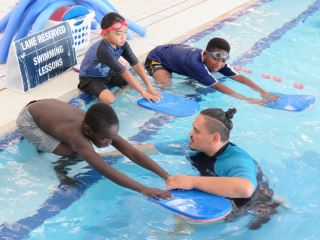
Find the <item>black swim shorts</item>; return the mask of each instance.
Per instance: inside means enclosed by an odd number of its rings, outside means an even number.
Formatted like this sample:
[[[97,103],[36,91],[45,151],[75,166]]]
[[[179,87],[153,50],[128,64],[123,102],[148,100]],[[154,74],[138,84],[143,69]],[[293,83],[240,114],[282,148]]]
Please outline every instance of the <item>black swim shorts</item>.
[[[155,61],[148,58],[147,58],[144,65],[146,70],[147,70],[151,77],[154,73],[159,70],[165,70],[169,72],[171,72],[163,66],[160,62]]]
[[[113,87],[123,87],[129,84],[126,81],[121,75],[116,73],[111,70],[110,69],[108,76],[106,77],[81,77],[80,75],[80,81],[78,85],[78,88],[85,92],[87,92],[97,97],[99,97],[100,93],[104,90],[106,89],[110,89]]]

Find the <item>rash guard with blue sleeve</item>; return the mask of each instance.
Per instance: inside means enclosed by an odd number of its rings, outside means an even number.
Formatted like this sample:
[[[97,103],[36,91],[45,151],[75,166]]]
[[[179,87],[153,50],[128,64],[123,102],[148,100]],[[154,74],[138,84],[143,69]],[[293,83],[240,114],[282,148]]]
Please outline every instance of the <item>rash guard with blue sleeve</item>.
[[[244,178],[249,180],[256,190],[257,184],[257,166],[255,161],[244,150],[231,143],[229,143],[219,150],[214,156],[210,157],[202,153],[197,153],[190,157],[192,163],[199,171],[201,175],[206,176],[236,177]]]
[[[131,66],[137,65],[138,61],[137,57],[135,56],[127,42],[122,46],[115,48],[106,40],[102,39],[93,44],[87,51],[83,60],[80,67],[80,77],[106,77],[110,70],[118,74],[120,74],[126,70],[126,67],[121,64],[118,60],[121,56],[128,61]]]

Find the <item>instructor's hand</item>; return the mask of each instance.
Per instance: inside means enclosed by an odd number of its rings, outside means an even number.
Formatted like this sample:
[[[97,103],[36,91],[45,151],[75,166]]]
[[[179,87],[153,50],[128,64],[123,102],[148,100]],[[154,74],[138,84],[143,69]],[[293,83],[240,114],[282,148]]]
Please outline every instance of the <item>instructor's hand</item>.
[[[176,176],[171,176],[167,178],[166,183],[167,183],[166,188],[167,190],[176,189],[180,189],[189,190],[194,188],[194,184],[193,177],[191,176],[178,175]]]

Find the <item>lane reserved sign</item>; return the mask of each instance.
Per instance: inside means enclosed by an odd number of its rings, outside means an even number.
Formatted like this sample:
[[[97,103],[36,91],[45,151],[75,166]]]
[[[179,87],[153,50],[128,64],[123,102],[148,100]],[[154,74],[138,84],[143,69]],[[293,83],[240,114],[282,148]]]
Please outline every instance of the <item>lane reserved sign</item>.
[[[73,39],[71,30],[69,25],[66,21],[62,23],[17,41],[14,44],[16,59],[20,74],[19,78],[15,72],[15,70],[10,70],[9,64],[14,64],[13,62],[8,61],[7,87],[13,89],[25,92],[57,76],[77,64],[76,54],[73,45]]]

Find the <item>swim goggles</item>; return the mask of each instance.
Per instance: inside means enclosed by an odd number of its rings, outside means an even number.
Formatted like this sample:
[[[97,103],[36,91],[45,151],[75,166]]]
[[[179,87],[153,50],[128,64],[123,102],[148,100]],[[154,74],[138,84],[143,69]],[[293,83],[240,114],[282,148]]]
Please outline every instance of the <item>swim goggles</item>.
[[[208,51],[206,52],[215,58],[218,59],[222,59],[223,62],[225,62],[230,58],[229,54],[224,55],[221,53],[217,51]]]
[[[117,22],[113,24],[109,27],[105,29],[102,29],[100,33],[101,34],[103,34],[111,30],[117,30],[121,29],[122,26],[126,26],[126,27],[128,26],[128,22],[124,20],[125,21]]]

